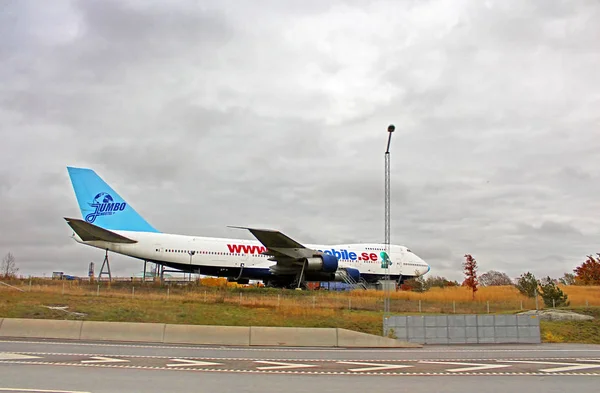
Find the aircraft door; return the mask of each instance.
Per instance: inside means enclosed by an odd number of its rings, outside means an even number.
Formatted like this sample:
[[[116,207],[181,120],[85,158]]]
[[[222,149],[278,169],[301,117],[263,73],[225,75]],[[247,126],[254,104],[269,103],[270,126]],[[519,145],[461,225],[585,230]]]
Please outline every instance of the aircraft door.
[[[250,246],[248,242],[246,241],[241,241],[242,247],[243,245],[242,253],[236,256],[235,266],[246,265],[247,265],[251,257],[248,248]]]
[[[403,266],[405,259],[406,261],[406,256],[403,249],[399,249],[394,251],[393,255],[394,259],[394,263],[393,268],[394,273],[399,275],[403,275],[404,271],[404,266]]]
[[[247,264],[250,258],[250,253],[248,252],[242,254],[241,259],[244,264]],[[243,243],[245,244],[249,247],[248,241]],[[247,250],[245,251],[249,251],[251,250]]]

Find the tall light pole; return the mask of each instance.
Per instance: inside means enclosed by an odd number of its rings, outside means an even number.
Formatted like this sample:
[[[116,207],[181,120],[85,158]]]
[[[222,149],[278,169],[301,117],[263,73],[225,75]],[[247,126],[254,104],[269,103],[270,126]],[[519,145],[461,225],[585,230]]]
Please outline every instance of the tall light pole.
[[[387,130],[388,132],[388,136],[387,147],[385,153],[385,242],[385,247],[386,257],[389,258],[390,250],[390,196],[391,192],[390,185],[390,146],[392,134],[395,129],[395,125],[389,125]],[[385,260],[384,290],[385,294],[384,301],[384,316],[390,313],[390,294],[389,283],[390,279],[389,274],[389,260]]]

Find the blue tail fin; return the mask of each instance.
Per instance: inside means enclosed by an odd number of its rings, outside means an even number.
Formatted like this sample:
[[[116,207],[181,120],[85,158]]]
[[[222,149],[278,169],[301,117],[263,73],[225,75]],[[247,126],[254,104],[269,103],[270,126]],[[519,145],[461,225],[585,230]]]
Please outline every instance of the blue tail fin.
[[[87,222],[108,230],[114,230],[148,232],[159,232],[147,222],[125,201],[91,169],[67,167],[68,171],[83,219]]]

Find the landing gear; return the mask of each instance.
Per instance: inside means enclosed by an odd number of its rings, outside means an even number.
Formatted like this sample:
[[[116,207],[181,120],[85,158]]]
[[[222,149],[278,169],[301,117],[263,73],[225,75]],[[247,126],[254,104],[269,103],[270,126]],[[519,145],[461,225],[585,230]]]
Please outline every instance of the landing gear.
[[[301,287],[302,286],[304,285],[305,287],[304,278],[304,273],[307,263],[307,261],[306,260],[303,264],[302,269],[297,278],[297,287],[294,289],[298,290],[302,290]]]
[[[147,266],[147,260],[144,260],[144,265],[142,279],[142,283],[144,283],[146,282]]]
[[[406,279],[407,278],[405,278],[400,274],[398,278],[397,284],[399,288],[402,284],[403,284]]]
[[[240,271],[238,277],[233,280],[236,281],[236,282],[241,279],[241,278],[243,271],[244,267],[244,263],[241,263],[240,266]]]
[[[287,288],[297,290],[297,291],[308,290],[308,286],[306,281],[304,280],[300,280],[302,281],[295,281],[289,285],[288,284]]]
[[[302,282],[299,284],[295,279],[290,279],[288,280],[267,280],[263,281],[265,288],[273,288],[288,289],[292,289],[299,290],[308,289],[306,282]]]

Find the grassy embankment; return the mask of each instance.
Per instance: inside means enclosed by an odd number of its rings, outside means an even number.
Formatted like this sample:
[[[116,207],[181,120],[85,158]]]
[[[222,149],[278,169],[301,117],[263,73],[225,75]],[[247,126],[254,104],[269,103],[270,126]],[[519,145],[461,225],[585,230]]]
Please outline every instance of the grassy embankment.
[[[573,311],[582,314],[593,316],[596,319],[588,321],[541,321],[541,333],[543,342],[570,343],[579,343],[600,344],[600,307],[587,307],[577,308],[569,308]]]
[[[318,291],[288,291],[245,288],[232,288],[196,285],[163,287],[151,284],[132,283],[96,284],[34,280],[30,286],[28,281],[10,282],[25,292],[0,286],[0,317],[71,319],[220,325],[232,325],[323,327],[339,327],[381,335],[382,327],[383,292],[373,291],[356,291],[349,293]],[[480,288],[474,301],[466,288],[435,288],[425,293],[399,292],[391,294],[391,309],[396,314],[436,313],[487,313],[488,305],[491,313],[514,313],[524,309],[535,309],[535,300],[524,297],[511,287]],[[542,322],[542,334],[545,341],[556,342],[577,342],[600,343],[600,287],[586,287],[570,286],[561,288],[569,295],[572,309],[599,318],[592,321]],[[87,314],[79,316],[48,308],[45,306],[68,306],[69,311]],[[538,307],[543,309],[543,301],[538,299]]]

